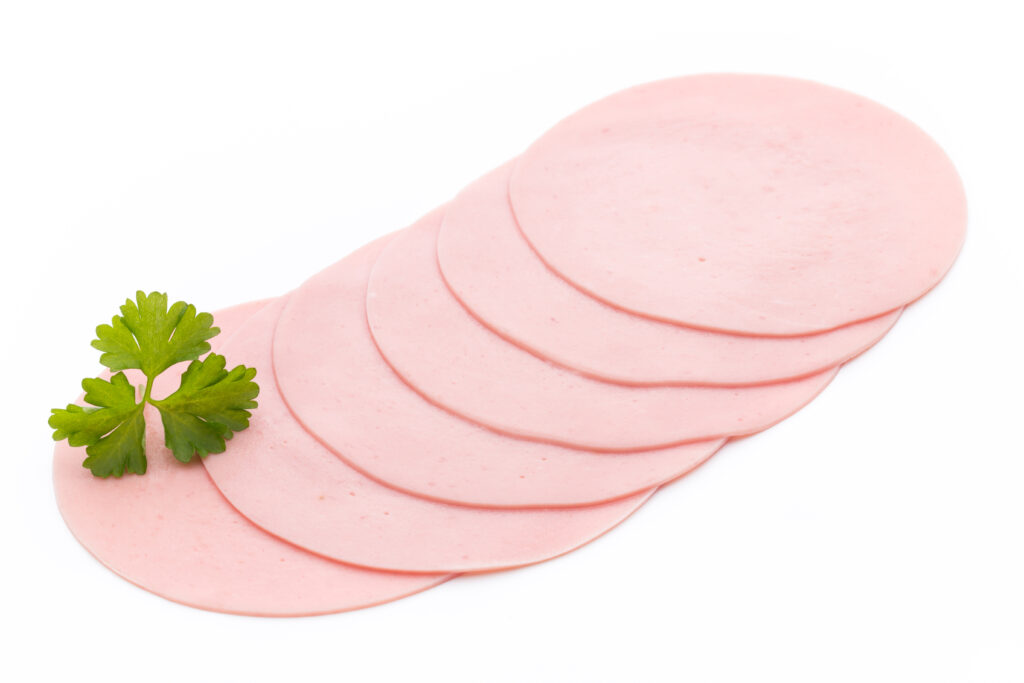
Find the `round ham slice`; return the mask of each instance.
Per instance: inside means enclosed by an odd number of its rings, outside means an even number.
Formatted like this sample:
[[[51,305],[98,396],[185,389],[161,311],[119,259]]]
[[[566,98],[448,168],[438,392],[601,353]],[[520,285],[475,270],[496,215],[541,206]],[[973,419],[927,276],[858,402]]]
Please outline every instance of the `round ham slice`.
[[[440,217],[432,214],[396,237],[381,254],[371,274],[367,298],[367,318],[381,354],[406,382],[432,401],[461,416],[510,435],[579,448],[612,451],[645,450],[689,441],[758,432],[790,415],[815,397],[835,375],[835,368],[796,381],[743,388],[693,387],[629,387],[597,381],[555,366],[501,339],[468,314],[444,285],[435,256]]]
[[[265,533],[231,507],[210,480],[199,461],[181,465],[164,446],[158,413],[147,407],[147,448],[148,470],[145,476],[126,475],[120,479],[98,479],[81,465],[85,448],[71,448],[64,440],[55,448],[53,476],[58,506],[71,532],[93,556],[123,578],[166,599],[207,610],[259,616],[297,616],[345,611],[387,602],[431,587],[449,578],[449,574],[415,575],[366,570],[340,564],[305,551]],[[216,323],[225,333],[234,326],[238,311],[227,310],[215,314]],[[141,374],[129,370],[130,380],[141,381]],[[233,457],[233,446],[226,453],[209,457]],[[225,334],[211,340],[216,348]],[[261,382],[271,373],[262,367]]]
[[[503,510],[458,506],[426,500],[388,488],[355,471],[323,446],[295,421],[271,380],[265,376],[261,383],[260,407],[251,427],[233,437],[228,457],[210,457],[203,461],[214,483],[235,508],[260,527],[309,551],[351,564],[373,568],[414,572],[463,572],[501,569],[539,562],[565,553],[595,538],[623,520],[649,497],[651,490],[604,505],[563,509]],[[272,304],[249,320],[225,346],[225,354],[234,362],[265,369],[272,366],[271,339],[282,305]],[[365,326],[365,317],[359,309],[347,312],[351,320]],[[392,412],[393,430],[403,429],[403,415]],[[357,252],[350,262],[369,261],[366,254]],[[345,353],[340,362],[354,362]]]
[[[914,301],[934,286],[951,266],[965,237],[966,209],[963,187],[953,165],[935,142],[910,121],[863,97],[808,81],[768,76],[718,74],[684,77],[634,87],[583,108],[544,134],[520,158],[510,180],[511,206],[526,239],[552,269],[584,291],[612,305],[655,318],[706,329],[744,334],[805,335],[877,316]]]
[[[512,167],[511,161],[467,187],[447,206],[438,238],[437,255],[443,276],[452,293],[477,319],[508,341],[544,358],[597,379],[630,385],[754,385],[802,377],[840,364],[868,348],[892,327],[900,311],[817,335],[796,337],[759,337],[722,334],[660,322],[621,311],[583,293],[549,270],[521,236],[508,202],[508,180]]]
[[[722,445],[722,439],[621,456],[565,448],[506,437],[459,418],[425,401],[394,374],[375,349],[365,318],[366,285],[370,269],[384,242],[377,242],[311,278],[290,296],[276,327],[273,347],[275,376],[283,398],[300,423],[347,464],[390,487],[435,500],[484,507],[557,507],[585,505],[625,497],[674,479],[702,463]],[[228,462],[207,461],[221,485],[228,489]],[[267,411],[269,398],[265,388],[260,410]],[[335,477],[355,475],[334,467]],[[440,220],[437,213],[426,220]]]

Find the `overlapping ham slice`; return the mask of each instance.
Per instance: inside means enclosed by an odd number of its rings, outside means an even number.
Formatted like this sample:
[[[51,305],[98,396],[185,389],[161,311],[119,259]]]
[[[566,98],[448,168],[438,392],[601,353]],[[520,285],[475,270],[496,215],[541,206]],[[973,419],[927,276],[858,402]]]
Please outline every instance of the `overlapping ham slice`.
[[[554,271],[597,299],[650,317],[718,331],[770,335],[804,335],[875,317],[910,303],[932,288],[951,266],[965,237],[966,200],[956,169],[935,142],[911,122],[879,104],[848,92],[808,81],[773,76],[712,74],[670,79],[630,88],[581,109],[541,136],[519,159],[510,181],[511,207],[527,240]]]

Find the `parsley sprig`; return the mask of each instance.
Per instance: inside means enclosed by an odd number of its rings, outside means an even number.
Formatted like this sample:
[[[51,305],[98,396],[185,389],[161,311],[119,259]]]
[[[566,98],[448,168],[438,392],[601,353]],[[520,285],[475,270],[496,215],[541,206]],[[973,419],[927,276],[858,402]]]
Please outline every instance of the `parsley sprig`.
[[[249,426],[250,410],[257,407],[258,386],[253,380],[257,370],[240,365],[228,371],[225,357],[214,352],[199,360],[211,347],[207,340],[220,333],[210,313],[198,313],[193,305],[180,301],[167,308],[167,294],[137,292],[135,301],[128,299],[109,325],[98,325],[92,346],[103,352],[99,361],[115,373],[110,380],[90,377],[82,381],[87,407],[71,404],[62,409],[53,409],[49,420],[55,442],[66,438],[71,446],[85,446],[87,456],[82,464],[98,477],[121,477],[125,471],[142,475],[147,471],[144,406],[149,403],[160,411],[166,445],[180,462],[189,462],[193,456],[225,452],[227,439]],[[164,399],[152,398],[154,379],[173,365],[191,360],[181,379],[178,389]],[[139,369],[147,379],[140,400],[136,401],[137,388],[131,384],[122,370]]]

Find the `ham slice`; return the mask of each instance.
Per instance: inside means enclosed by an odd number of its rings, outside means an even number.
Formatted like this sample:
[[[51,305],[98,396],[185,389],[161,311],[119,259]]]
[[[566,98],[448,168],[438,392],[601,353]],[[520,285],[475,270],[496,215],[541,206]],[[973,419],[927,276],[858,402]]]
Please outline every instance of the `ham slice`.
[[[630,385],[754,385],[802,377],[835,366],[861,353],[892,328],[900,311],[817,335],[794,337],[764,337],[721,334],[652,320],[622,311],[586,295],[549,270],[521,236],[508,202],[508,180],[512,167],[511,161],[467,187],[447,206],[438,238],[437,253],[442,274],[453,295],[482,323],[508,341],[543,358],[596,379]]]
[[[784,419],[815,397],[835,375],[835,368],[792,382],[741,388],[695,387],[629,387],[597,381],[557,367],[504,341],[473,318],[452,296],[442,280],[435,254],[440,217],[434,213],[400,234],[385,248],[372,271],[367,297],[367,314],[372,334],[384,358],[406,382],[430,400],[467,419],[513,436],[574,447],[610,451],[648,449],[697,440],[753,433]]]
[[[250,428],[236,435],[224,457],[209,457],[203,462],[212,479],[231,504],[260,527],[296,545],[328,557],[364,567],[415,572],[437,572],[493,570],[534,563],[561,555],[595,538],[623,520],[649,497],[651,490],[603,505],[563,509],[503,510],[466,507],[430,501],[390,489],[357,472],[320,444],[296,422],[279,396],[271,376],[261,380],[260,408]],[[282,304],[274,303],[251,318],[224,348],[231,361],[261,368],[271,368],[271,338]],[[344,266],[366,275],[377,245],[359,251],[343,261]],[[392,412],[390,430],[406,429],[404,415]],[[359,325],[365,325],[363,312],[357,307],[346,314]],[[338,362],[358,362],[346,354],[337,354]],[[389,459],[393,454],[383,450],[379,455]],[[353,425],[352,429],[368,429],[367,425]]]
[[[275,329],[273,366],[279,390],[293,414],[317,439],[353,468],[393,488],[435,500],[485,507],[546,507],[577,506],[621,498],[672,480],[702,463],[724,443],[721,439],[623,456],[564,448],[506,437],[459,418],[423,400],[392,372],[375,348],[365,320],[366,282],[372,262],[385,243],[379,242],[316,275],[290,295]],[[212,469],[224,487],[226,474]],[[259,411],[267,411],[270,405],[264,396]],[[439,221],[437,212],[424,220]],[[231,447],[239,448],[241,433]]]
[[[526,239],[552,269],[584,291],[614,306],[655,318],[716,331],[770,335],[804,335],[875,317],[915,301],[937,283],[952,264],[965,237],[965,197],[959,177],[943,151],[912,122],[863,97],[815,83],[782,77],[716,74],[677,78],[631,88],[583,108],[544,134],[520,158],[510,180],[511,206]]]
[[[98,479],[81,466],[85,449],[69,447],[65,440],[55,447],[53,476],[58,506],[71,532],[100,562],[130,582],[167,599],[207,610],[261,616],[296,616],[344,611],[384,603],[434,586],[449,578],[449,574],[404,574],[366,570],[340,564],[305,551],[265,533],[233,509],[214,486],[198,460],[183,466],[164,446],[159,417],[153,409],[147,408],[147,444],[148,470],[145,476],[127,475],[120,479]],[[216,347],[241,316],[258,305],[219,312],[214,318],[225,333],[211,341]],[[208,456],[232,458],[233,445],[225,454]],[[141,375],[131,370],[133,382],[141,380]],[[261,381],[271,374],[262,367]]]

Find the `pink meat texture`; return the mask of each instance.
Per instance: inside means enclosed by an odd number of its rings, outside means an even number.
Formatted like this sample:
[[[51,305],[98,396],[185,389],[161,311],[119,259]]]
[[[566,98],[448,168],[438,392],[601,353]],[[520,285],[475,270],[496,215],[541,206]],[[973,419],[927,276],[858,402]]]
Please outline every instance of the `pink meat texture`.
[[[392,487],[432,499],[488,507],[527,507],[583,505],[627,496],[678,477],[703,462],[723,444],[721,439],[623,456],[576,450],[509,438],[459,418],[427,402],[403,383],[383,361],[373,344],[366,321],[366,282],[373,259],[385,244],[379,242],[314,276],[289,297],[276,327],[273,366],[279,390],[295,416],[317,438],[350,466]],[[434,213],[423,220],[436,221],[440,214]]]
[[[468,314],[447,291],[434,256],[440,219],[433,214],[397,236],[383,251],[372,271],[367,296],[367,310],[370,327],[382,355],[401,377],[429,399],[459,415],[506,434],[578,448],[615,451],[655,448],[690,441],[757,432],[791,415],[817,395],[835,375],[836,367],[803,379],[778,384],[737,388],[697,387],[629,387],[593,380],[554,366],[502,340]]]
[[[164,446],[160,418],[147,407],[147,475],[98,480],[81,464],[86,450],[58,443],[53,459],[58,507],[73,534],[99,561],[129,581],[170,600],[209,610],[260,616],[293,616],[345,611],[390,601],[438,585],[458,573],[505,569],[548,560],[586,544],[622,522],[657,490],[700,466],[731,438],[760,432],[797,411],[827,386],[842,365],[883,338],[907,306],[935,286],[951,266],[965,237],[966,205],[960,179],[944,152],[915,125],[873,101],[824,85],[784,77],[721,74],[683,77],[637,86],[585,107],[554,126],[517,158],[493,170],[404,230],[369,243],[277,299],[244,304],[215,314],[223,333],[212,341],[230,364],[256,367],[261,391],[249,428],[233,435],[226,451],[183,466]],[[155,395],[171,393],[181,374],[173,370],[157,379]]]
[[[213,611],[266,616],[296,616],[343,611],[384,603],[431,587],[447,579],[448,575],[414,575],[364,570],[334,562],[299,549],[262,531],[233,509],[210,481],[202,465],[196,460],[184,466],[163,446],[163,436],[156,410],[146,409],[148,470],[145,476],[126,476],[120,479],[98,479],[81,465],[85,450],[58,443],[54,457],[54,482],[59,508],[70,530],[83,546],[107,567],[132,583],[170,600]],[[226,332],[253,310],[245,305],[216,313],[216,323]],[[133,370],[133,381],[143,378]]]
[[[551,269],[600,300],[650,317],[712,330],[763,335],[801,335],[830,329],[892,311],[920,297],[940,280],[956,257],[965,235],[966,203],[960,179],[944,152],[912,122],[865,98],[817,83],[781,77],[719,74],[677,78],[634,87],[587,106],[546,132],[521,156],[510,182],[511,205],[525,237]]]
[[[438,238],[438,258],[443,276],[452,293],[479,321],[508,341],[546,359],[599,380],[634,385],[704,385],[733,386],[761,384],[802,377],[830,368],[861,353],[889,330],[898,318],[899,311],[829,332],[808,336],[771,338],[721,334],[652,320],[622,311],[590,297],[561,279],[544,265],[522,237],[508,202],[508,180],[513,164],[508,163],[471,184],[448,205]]]
[[[262,528],[292,543],[327,557],[364,567],[415,572],[458,572],[500,569],[539,562],[572,550],[615,526],[644,502],[652,490],[604,505],[562,509],[502,510],[456,506],[409,496],[377,483],[360,474],[321,445],[294,420],[278,394],[271,377],[261,385],[260,420],[232,440],[232,457],[208,457],[204,462],[213,482],[239,511]],[[234,361],[266,368],[271,367],[271,337],[281,304],[273,304],[254,316],[225,347],[225,354]],[[366,275],[374,248],[364,248],[342,262]],[[366,430],[367,425],[353,425],[353,429]]]

